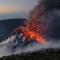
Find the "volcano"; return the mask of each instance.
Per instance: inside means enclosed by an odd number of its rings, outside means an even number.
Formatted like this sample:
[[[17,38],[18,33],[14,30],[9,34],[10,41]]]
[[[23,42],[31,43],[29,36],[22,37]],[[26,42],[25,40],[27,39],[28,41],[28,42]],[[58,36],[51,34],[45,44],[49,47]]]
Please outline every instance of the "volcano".
[[[11,54],[22,54],[22,53],[24,54],[25,53],[29,52],[29,53],[35,52],[39,50],[40,51],[43,48],[47,49],[47,48],[60,48],[60,40],[58,41],[58,43],[55,42],[55,41],[53,41],[53,38],[52,39],[49,39],[51,35],[50,34],[51,34],[51,31],[53,29],[54,32],[53,33],[55,33],[55,31],[54,30],[58,31],[58,33],[60,32],[59,30],[60,30],[60,23],[57,23],[58,21],[56,21],[57,20],[56,17],[58,18],[57,16],[59,16],[59,14],[58,14],[59,12],[57,13],[58,10],[59,10],[60,2],[59,0],[43,0],[42,2],[40,2],[34,7],[30,14],[29,17],[27,20],[25,20],[24,23],[16,27],[14,30],[12,30],[12,32],[9,33],[10,35],[8,35],[8,37],[6,39],[1,42],[0,42],[0,48],[2,48],[0,49],[0,54],[1,54],[1,56],[8,55],[8,54],[11,55]],[[52,20],[55,20],[55,22],[53,21],[54,22],[54,24],[52,23]],[[57,23],[57,26],[55,26],[55,24]],[[58,30],[57,30],[57,28],[55,28],[55,27],[58,27]],[[54,29],[52,28],[52,26],[54,27]],[[12,25],[11,27],[14,26]],[[58,1],[56,2],[56,1]],[[51,3],[53,3],[51,4]],[[53,7],[51,8],[51,7]],[[56,15],[58,15],[56,16]],[[57,35],[58,36],[58,34]],[[60,34],[59,35],[60,36]],[[2,52],[2,51],[4,51]],[[53,5],[53,6],[52,5]],[[58,7],[57,7],[58,6]],[[58,8],[58,9],[57,9]],[[52,13],[53,12],[53,13]],[[60,19],[60,18],[59,18]],[[56,19],[56,20],[55,19]],[[7,24],[8,25],[8,24]],[[54,26],[53,26],[54,25]],[[54,34],[53,34],[54,35]],[[59,37],[60,38],[60,37]],[[57,41],[57,40],[56,40]],[[2,54],[3,53],[3,54]]]

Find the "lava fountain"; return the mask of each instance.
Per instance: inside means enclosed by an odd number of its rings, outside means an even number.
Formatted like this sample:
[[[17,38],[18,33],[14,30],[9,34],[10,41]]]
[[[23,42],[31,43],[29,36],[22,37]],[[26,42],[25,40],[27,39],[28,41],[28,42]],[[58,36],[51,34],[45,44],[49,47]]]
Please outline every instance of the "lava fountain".
[[[39,43],[43,44],[47,44],[48,42],[46,36],[47,31],[48,33],[48,28],[51,21],[51,17],[48,12],[45,6],[45,4],[43,4],[42,2],[40,3],[34,7],[34,8],[31,12],[28,20],[26,21],[25,21],[24,25],[19,27],[18,30],[22,32],[26,37],[28,37],[33,40],[37,41]]]

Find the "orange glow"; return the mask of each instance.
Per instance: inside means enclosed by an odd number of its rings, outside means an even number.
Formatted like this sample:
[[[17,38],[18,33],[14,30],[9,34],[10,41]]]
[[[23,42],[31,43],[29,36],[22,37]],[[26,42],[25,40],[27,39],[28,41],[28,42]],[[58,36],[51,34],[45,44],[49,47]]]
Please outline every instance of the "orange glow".
[[[28,9],[27,7],[25,8],[25,6],[24,5],[16,5],[16,6],[4,6],[4,5],[3,6],[0,6],[0,14],[7,14],[8,13],[24,12],[24,11],[26,12],[26,10]],[[27,9],[26,8],[27,8]]]
[[[18,8],[15,8],[7,6],[0,6],[0,14],[9,13],[15,12],[17,9]]]
[[[45,39],[42,35],[39,35],[39,34],[35,32],[30,31],[26,33],[28,34],[26,35],[30,36],[31,39],[34,39],[38,42],[43,44],[47,43]]]
[[[40,19],[37,20],[36,16],[38,16],[40,14],[35,12],[35,15],[34,13],[30,20],[28,20],[25,22],[25,26],[20,27],[22,32],[26,35],[25,36],[29,37],[30,39],[28,40],[32,40],[31,39],[36,41],[41,44],[47,44],[46,37],[45,39],[44,32],[46,32],[48,28],[46,23],[45,25],[44,22]],[[38,10],[38,12],[39,12],[39,11]],[[41,13],[42,13],[42,12],[41,11]]]
[[[32,31],[34,30],[30,31],[31,30],[27,29],[27,27],[22,27],[21,30],[23,32],[25,36],[30,38],[30,39],[34,40],[39,43],[42,44],[47,44],[46,38],[42,36],[44,35],[40,35],[38,32]]]

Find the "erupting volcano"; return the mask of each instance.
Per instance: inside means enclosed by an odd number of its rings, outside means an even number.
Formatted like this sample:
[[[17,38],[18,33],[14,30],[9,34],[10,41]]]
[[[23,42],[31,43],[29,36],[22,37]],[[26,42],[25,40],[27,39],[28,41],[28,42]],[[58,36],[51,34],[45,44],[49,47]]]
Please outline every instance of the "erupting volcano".
[[[23,26],[18,27],[18,30],[22,32],[26,37],[30,37],[29,38],[34,40],[40,43],[45,44],[47,43],[46,33],[48,32],[50,21],[51,23],[51,17],[48,12],[46,6],[45,8],[45,4],[43,4],[42,2],[40,3],[33,8],[35,9],[32,10],[28,20],[26,21],[25,22]]]

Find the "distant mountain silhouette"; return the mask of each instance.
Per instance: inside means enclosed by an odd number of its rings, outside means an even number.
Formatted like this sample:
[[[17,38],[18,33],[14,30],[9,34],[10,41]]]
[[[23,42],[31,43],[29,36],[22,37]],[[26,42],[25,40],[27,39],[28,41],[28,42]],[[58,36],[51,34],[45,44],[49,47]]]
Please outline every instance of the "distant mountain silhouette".
[[[15,18],[17,19],[12,19],[0,20],[0,41],[5,40],[3,39],[7,38],[8,34],[12,32],[12,30],[13,30],[17,27],[24,24],[24,21],[27,19],[19,19]]]

